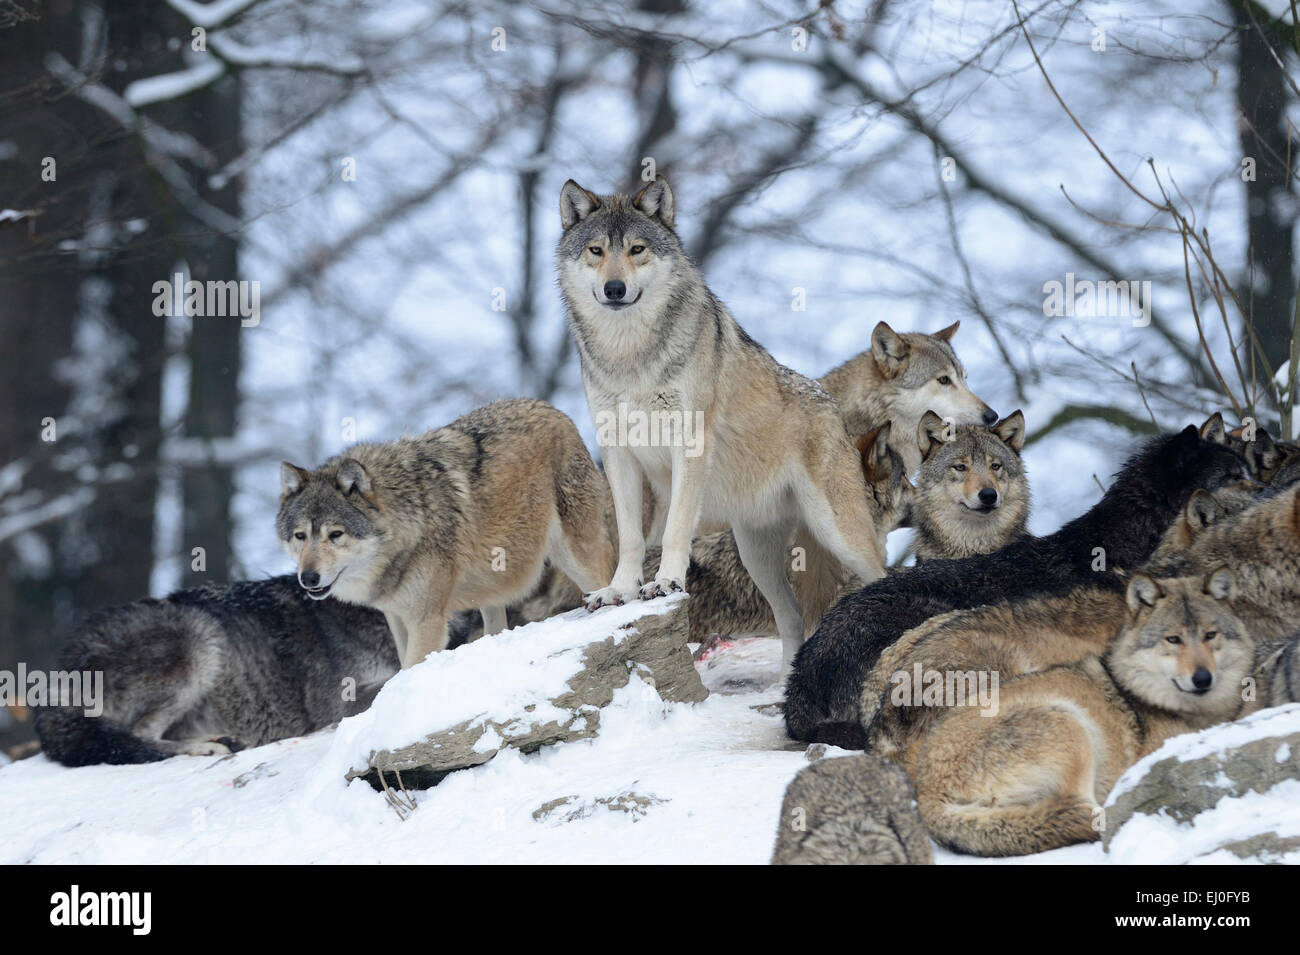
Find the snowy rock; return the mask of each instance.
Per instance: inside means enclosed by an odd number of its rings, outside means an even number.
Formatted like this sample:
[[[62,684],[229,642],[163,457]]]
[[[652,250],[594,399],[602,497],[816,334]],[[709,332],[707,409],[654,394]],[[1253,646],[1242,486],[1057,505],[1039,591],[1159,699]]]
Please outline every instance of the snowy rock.
[[[368,712],[340,725],[340,734],[352,754],[346,778],[401,771],[405,785],[435,782],[448,772],[485,763],[506,746],[530,753],[546,745],[596,736],[603,709],[634,676],[668,702],[699,702],[708,695],[695,669],[687,644],[686,597],[678,595],[588,614],[582,610],[484,638],[453,651],[434,654],[420,664],[395,676],[382,690]]]
[[[1193,861],[1295,861],[1300,858],[1300,820],[1294,810],[1296,792],[1300,791],[1300,705],[1293,704],[1259,712],[1241,720],[1173,739],[1124,773],[1107,801],[1103,843],[1112,861],[1124,863],[1175,863]]]
[[[839,758],[820,758],[799,773],[787,788],[782,807],[772,864],[933,864],[931,845],[917,809],[914,791],[903,769],[876,756],[865,754]]]

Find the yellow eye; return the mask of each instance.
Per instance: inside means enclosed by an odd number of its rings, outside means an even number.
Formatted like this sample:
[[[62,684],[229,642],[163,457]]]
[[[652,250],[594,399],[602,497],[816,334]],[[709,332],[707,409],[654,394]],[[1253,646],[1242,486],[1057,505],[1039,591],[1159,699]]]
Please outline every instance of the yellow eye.
[[[590,246],[592,247],[588,247],[588,251],[594,256],[598,257],[603,254],[603,250],[599,247],[595,246]]]
[[[306,533],[299,531],[294,533],[294,538],[297,540],[302,541],[306,539]]]
[[[1215,631],[1211,631],[1206,633],[1204,638],[1206,642],[1212,641],[1220,635]]]
[[[1176,634],[1171,634],[1165,638],[1168,643],[1176,645],[1182,643],[1181,636]]]
[[[634,255],[638,255],[645,251],[645,246],[637,244],[631,247],[628,254]]]
[[[965,464],[958,463],[951,466],[955,471],[962,472],[966,472],[967,468]]]
[[[952,384],[950,377],[946,375],[938,377],[937,382],[942,385],[947,386]]]
[[[329,535],[329,539],[332,541],[336,541],[343,537],[343,532],[340,530],[333,530]]]

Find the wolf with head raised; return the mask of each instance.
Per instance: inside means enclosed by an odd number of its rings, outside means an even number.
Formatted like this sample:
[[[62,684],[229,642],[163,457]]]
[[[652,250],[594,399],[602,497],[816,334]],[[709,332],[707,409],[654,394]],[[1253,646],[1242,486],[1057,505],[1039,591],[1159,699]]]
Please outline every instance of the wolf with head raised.
[[[933,411],[926,412],[917,428],[917,442],[922,458],[912,514],[917,562],[933,559],[954,559],[995,552],[1025,532],[1030,506],[1030,491],[1021,454],[1025,437],[1024,416],[1019,410],[990,426],[976,425],[954,426]]]
[[[618,565],[610,583],[586,596],[588,609],[684,589],[692,539],[701,521],[731,525],[743,564],[772,608],[787,665],[804,638],[802,612],[786,574],[787,546],[800,525],[843,566],[867,582],[884,576],[884,553],[868,507],[859,457],[834,401],[823,387],[781,365],[742,329],[687,257],[676,234],[674,197],[666,181],[659,177],[635,195],[598,195],[568,180],[560,198],[563,233],[557,249],[557,272],[614,503],[619,543]],[[652,580],[643,584],[642,476],[668,505],[660,564]]]

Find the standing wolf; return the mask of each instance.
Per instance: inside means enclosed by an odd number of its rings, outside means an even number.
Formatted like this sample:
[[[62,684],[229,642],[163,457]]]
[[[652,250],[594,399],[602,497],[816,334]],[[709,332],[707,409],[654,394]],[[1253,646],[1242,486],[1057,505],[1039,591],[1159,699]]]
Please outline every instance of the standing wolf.
[[[506,626],[505,606],[532,592],[548,559],[583,588],[594,588],[609,579],[613,549],[603,516],[607,489],[570,418],[541,401],[521,399],[496,402],[470,413],[441,429],[387,443],[360,443],[311,472],[287,463],[282,465],[282,493],[277,525],[283,547],[297,560],[299,584],[316,600],[331,596],[380,609],[391,628],[404,669],[447,646],[450,613],[479,606],[489,634]]]
[[[619,562],[609,585],[586,595],[588,609],[683,589],[692,538],[701,520],[731,524],[742,561],[773,610],[787,667],[803,638],[801,610],[785,573],[786,546],[800,523],[843,565],[868,582],[884,575],[884,556],[867,506],[859,459],[833,400],[820,385],[780,365],[739,326],[684,253],[674,229],[674,199],[666,181],[659,177],[635,195],[598,196],[569,180],[559,198],[563,231],[557,250],[558,277],[578,351],[588,403],[599,431],[611,420],[661,422],[658,440],[601,440],[618,530]],[[642,476],[668,505],[660,564],[654,580],[641,585],[645,545],[642,523]]]
[[[932,410],[926,412],[917,428],[917,442],[922,458],[912,514],[917,562],[939,558],[962,558],[996,551],[1024,533],[1030,506],[1030,492],[1021,455],[1025,436],[1023,415],[1019,410],[990,426],[968,425],[953,428]]]

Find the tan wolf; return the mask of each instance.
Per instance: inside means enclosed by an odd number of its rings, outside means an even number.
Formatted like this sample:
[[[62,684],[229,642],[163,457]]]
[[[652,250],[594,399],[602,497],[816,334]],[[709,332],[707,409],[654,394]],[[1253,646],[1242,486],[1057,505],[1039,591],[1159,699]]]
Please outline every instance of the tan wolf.
[[[943,673],[997,672],[1002,682],[1023,674],[1079,660],[1090,654],[1100,654],[1127,620],[1124,579],[1114,573],[1098,573],[1096,581],[1064,593],[942,614],[905,633],[901,639],[886,649],[864,683],[858,711],[871,753],[904,760],[904,751],[919,741],[943,712],[930,706],[895,705],[890,696],[900,673]],[[1148,567],[1159,571],[1191,546],[1198,536],[1259,502],[1254,481],[1210,491],[1199,490],[1191,496],[1180,518],[1168,529]],[[1217,567],[1223,559],[1212,555],[1204,559]]]
[[[582,587],[596,588],[610,577],[614,551],[604,518],[608,490],[571,419],[541,401],[521,399],[493,402],[435,431],[386,443],[361,443],[334,457],[313,472],[284,462],[281,471],[282,493],[277,525],[283,548],[298,561],[298,581],[311,597],[339,599],[380,609],[392,630],[403,669],[448,645],[447,621],[451,612],[478,606],[489,634],[506,626],[505,607],[532,592],[548,559]]]
[[[1025,532],[1030,506],[1030,490],[1021,455],[1025,436],[1024,415],[1018,410],[995,424],[954,426],[932,410],[926,412],[917,428],[917,443],[922,457],[910,522],[915,531],[914,548],[918,563],[931,559],[961,558],[995,552]]]
[[[819,384],[780,365],[738,325],[687,257],[674,230],[674,198],[666,180],[658,178],[635,195],[598,196],[569,180],[559,197],[563,232],[557,250],[558,275],[613,498],[619,543],[618,563],[610,584],[587,594],[588,609],[684,589],[692,537],[701,521],[730,524],[742,562],[772,608],[783,643],[783,666],[787,668],[803,639],[803,615],[785,572],[788,542],[800,524],[845,567],[867,582],[884,575],[884,554],[868,507],[859,458],[832,397]],[[668,505],[660,565],[653,579],[643,585],[642,476]]]
[[[930,834],[942,844],[962,852],[998,856],[1029,854],[1097,838],[1103,825],[1102,803],[1124,770],[1174,736],[1234,719],[1243,708],[1242,684],[1252,673],[1255,639],[1232,611],[1233,573],[1225,567],[1202,577],[1157,580],[1141,573],[1134,574],[1127,589],[1128,618],[1103,656],[1022,676],[1000,687],[995,716],[970,708],[956,709],[937,723],[919,747],[912,773],[922,818]]]

